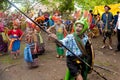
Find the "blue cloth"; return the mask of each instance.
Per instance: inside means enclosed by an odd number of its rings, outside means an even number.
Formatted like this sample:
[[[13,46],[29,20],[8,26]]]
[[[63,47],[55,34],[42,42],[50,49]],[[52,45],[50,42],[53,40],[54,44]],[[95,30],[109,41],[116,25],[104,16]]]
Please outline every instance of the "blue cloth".
[[[24,60],[27,62],[33,62],[32,54],[31,51],[30,46],[31,45],[27,44],[24,50]]]
[[[108,12],[108,20],[106,14],[107,13],[103,13],[102,15],[102,19],[100,20],[102,20],[104,24],[104,29],[106,25],[107,22],[108,27],[107,25],[107,29],[111,29],[110,21],[111,23],[113,19],[113,17],[112,13]]]
[[[54,21],[50,19],[44,22],[44,26],[49,27],[49,26],[53,26],[54,25]]]
[[[114,16],[114,20],[113,23],[115,29],[116,25],[116,24],[118,20],[118,15],[116,15]]]
[[[114,22],[112,23],[116,24],[118,20],[118,15],[115,15],[114,18]]]
[[[20,49],[20,39],[19,41],[18,37],[11,36],[11,38],[13,38],[18,39],[14,41],[12,47],[12,51],[15,52]]]
[[[71,23],[70,19],[69,21],[68,19],[65,23],[66,25],[70,25]]]
[[[50,19],[49,20],[49,26],[53,26],[54,25],[54,21]]]
[[[68,34],[70,35],[67,35],[64,39],[60,40],[63,44],[64,45],[68,48],[73,52],[74,52],[74,54],[78,56],[82,55],[82,53],[78,46],[77,47],[77,43],[76,42],[73,34]],[[85,46],[88,40],[88,36],[86,34],[82,40],[82,41]],[[66,51],[66,56],[69,56],[67,55],[72,56],[73,56],[72,53],[71,53],[68,51]]]
[[[95,20],[96,19],[92,18],[92,24],[95,24]]]

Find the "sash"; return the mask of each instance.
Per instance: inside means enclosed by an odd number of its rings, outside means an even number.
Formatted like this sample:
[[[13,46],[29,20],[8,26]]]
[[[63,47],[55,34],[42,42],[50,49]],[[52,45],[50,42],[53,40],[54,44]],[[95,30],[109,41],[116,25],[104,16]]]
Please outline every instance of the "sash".
[[[37,35],[39,35],[39,39],[40,43],[43,43],[43,39],[40,33]]]
[[[74,33],[74,37],[78,47],[81,51],[83,55],[83,56],[87,55],[87,53],[84,45],[81,40],[77,35],[78,34]]]
[[[8,49],[11,50],[12,50],[13,42],[15,41],[14,37],[13,39],[11,39]]]

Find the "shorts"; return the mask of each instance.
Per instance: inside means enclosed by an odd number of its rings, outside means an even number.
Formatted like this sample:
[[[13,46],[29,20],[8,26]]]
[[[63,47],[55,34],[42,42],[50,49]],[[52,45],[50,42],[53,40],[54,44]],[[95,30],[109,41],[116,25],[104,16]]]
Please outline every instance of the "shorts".
[[[78,64],[76,61],[77,60],[76,57],[72,56],[67,56],[67,66],[69,70],[71,75],[74,77],[76,77],[79,72],[81,75],[82,67],[82,62]]]
[[[112,31],[105,31],[107,32],[103,32],[103,37],[105,38],[109,37],[107,38],[111,38],[112,34]]]

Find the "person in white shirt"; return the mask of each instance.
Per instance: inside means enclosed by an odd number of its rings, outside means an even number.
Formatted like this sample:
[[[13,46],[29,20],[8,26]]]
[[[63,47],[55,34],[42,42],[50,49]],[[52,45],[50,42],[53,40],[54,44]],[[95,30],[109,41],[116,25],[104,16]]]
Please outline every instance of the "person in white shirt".
[[[120,14],[119,12],[118,19],[115,29],[115,32],[117,32],[117,38],[118,42],[117,46],[117,50],[115,50],[115,52],[119,52],[120,50]]]

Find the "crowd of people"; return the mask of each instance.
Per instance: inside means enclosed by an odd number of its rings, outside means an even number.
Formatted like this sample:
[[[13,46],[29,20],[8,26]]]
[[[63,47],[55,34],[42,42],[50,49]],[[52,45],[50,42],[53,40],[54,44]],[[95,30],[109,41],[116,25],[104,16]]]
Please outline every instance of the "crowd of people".
[[[48,39],[56,42],[57,58],[61,58],[61,60],[64,56],[64,48],[60,45],[62,44],[57,43],[56,40],[57,39],[74,53],[77,56],[74,56],[68,49],[66,52],[67,64],[68,70],[71,76],[77,80],[87,80],[87,75],[90,70],[89,69],[86,65],[86,64],[80,61],[77,57],[79,57],[91,64],[91,60],[92,48],[89,41],[89,38],[98,37],[96,36],[102,35],[103,37],[103,46],[100,48],[105,48],[107,45],[111,51],[112,47],[112,34],[117,32],[117,35],[118,43],[116,52],[120,51],[120,15],[119,10],[115,16],[114,17],[110,11],[109,13],[110,7],[106,5],[105,7],[104,5],[105,12],[101,15],[98,13],[97,15],[93,14],[93,10],[90,10],[88,15],[87,18],[83,17],[81,17],[80,21],[75,18],[72,19],[74,20],[64,20],[62,19],[59,11],[55,11],[52,16],[48,13],[47,12],[37,17],[33,18],[33,14],[29,14],[29,17],[39,24],[39,26],[34,24],[30,19],[26,19],[22,14],[18,13],[9,15],[10,14],[4,13],[0,13],[0,55],[2,55],[8,52],[9,49],[10,53],[10,54],[13,59],[15,59],[19,58],[21,52],[20,49],[21,41],[25,41],[26,45],[24,49],[24,59],[27,63],[29,68],[39,67],[38,66],[38,56],[44,53],[45,51],[44,41],[42,38],[41,31],[39,27],[40,26],[46,30],[49,34],[50,37]],[[110,43],[106,44],[106,39],[109,38],[109,42]],[[67,79],[65,80],[69,80],[71,79]]]

